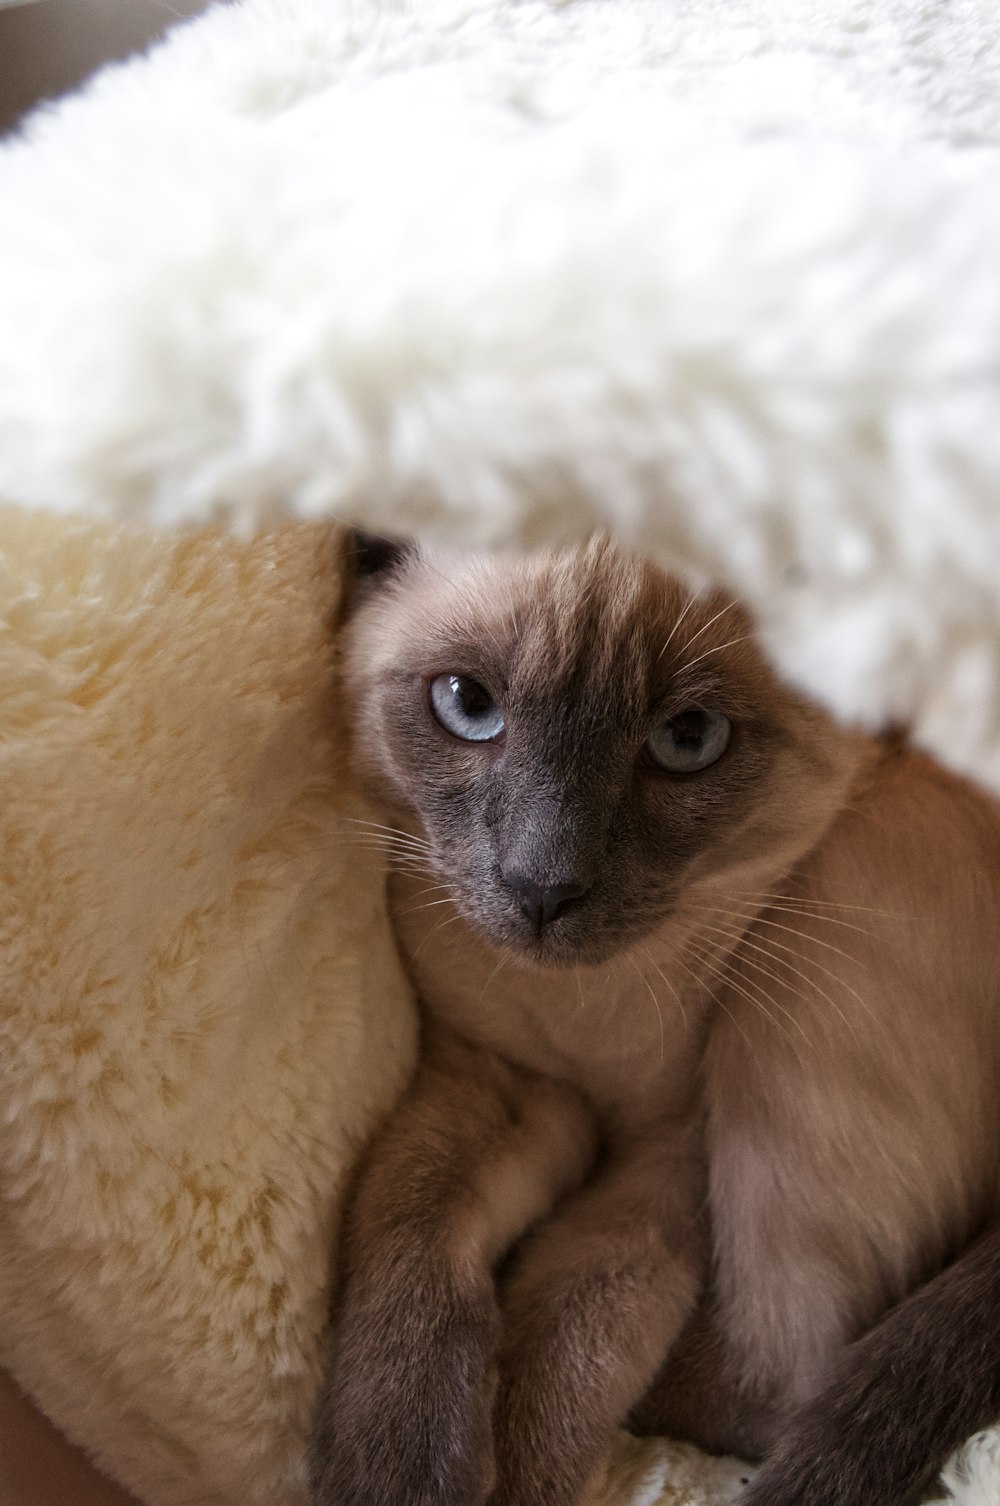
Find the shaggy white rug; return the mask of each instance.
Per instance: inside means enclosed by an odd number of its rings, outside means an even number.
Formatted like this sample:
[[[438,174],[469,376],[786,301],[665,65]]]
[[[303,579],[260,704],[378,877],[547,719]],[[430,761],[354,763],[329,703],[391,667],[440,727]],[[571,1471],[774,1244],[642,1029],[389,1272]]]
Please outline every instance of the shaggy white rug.
[[[85,96],[38,120],[0,162],[0,491],[24,502],[161,522],[223,517],[237,523],[332,512],[392,528],[420,526],[493,542],[537,540],[605,523],[734,584],[759,611],[778,661],[844,714],[904,721],[938,754],[1000,787],[1000,709],[994,672],[1000,590],[1000,279],[1000,25],[994,0],[681,0],[244,0],[182,28],[147,61],[110,71]]]
[[[754,605],[777,663],[840,713],[876,725],[900,722],[944,760],[1000,790],[1000,25],[994,0],[241,0],[180,29],[148,58],[108,71],[83,95],[42,114],[0,154],[0,495],[17,504],[143,525],[226,523],[246,534],[255,524],[330,516],[496,544],[566,538],[598,525],[734,587]],[[26,1359],[35,1312],[22,1331],[19,1367],[64,1423],[158,1506],[202,1488],[204,1500],[299,1499],[294,1467],[241,1458],[250,1436],[269,1459],[267,1427],[301,1426],[304,1391],[257,1414],[251,1354],[230,1417],[193,1417],[173,1360],[112,1439],[95,1404],[78,1410],[41,1359]],[[86,653],[64,619],[108,600],[95,640],[129,638],[143,589],[98,541],[65,548],[65,583],[18,545],[4,604],[14,643],[0,666],[34,707],[31,676],[48,664],[59,708],[44,704],[15,748],[21,774],[38,779],[35,739],[69,718],[87,747],[99,741],[75,688]],[[327,1229],[344,1155],[313,1125],[300,1218],[311,1240]],[[73,1331],[74,1354],[124,1354],[117,1395],[131,1397],[143,1342],[111,1331],[100,1303]],[[288,590],[294,644],[314,642],[317,594],[304,544],[274,568]],[[947,1484],[962,1506],[996,1506],[1000,1473],[991,1434]],[[36,1102],[66,1040],[18,1016],[18,1065]],[[264,565],[233,542],[218,588],[195,570],[213,622]],[[42,1222],[17,1224],[22,1276],[51,1232],[52,1194],[41,1173],[18,1189]],[[606,1500],[654,1501],[661,1490],[654,1447],[638,1464],[628,1451]],[[178,671],[164,645],[146,654],[168,724],[176,670],[188,696],[198,680],[190,653]],[[291,838],[269,831],[254,878],[278,904],[278,852]],[[167,882],[157,844],[123,866],[124,882]],[[142,1244],[152,1203],[124,1199],[118,1236]],[[258,1196],[268,1155],[292,1155],[292,1133],[281,1148],[255,1142],[245,1197]],[[158,1406],[172,1418],[144,1475],[143,1439]],[[305,1339],[282,1356],[305,1387],[317,1364]],[[170,619],[181,593],[165,546],[157,577]],[[106,978],[109,1017],[128,1022],[137,997]],[[690,1500],[726,1499],[733,1478],[703,1475]],[[242,893],[246,853],[226,838],[227,881]],[[225,797],[251,802],[257,778],[250,756]],[[292,1303],[300,1327],[323,1299],[315,1279]],[[274,667],[273,705],[309,700]],[[214,707],[200,698],[193,724],[212,749]],[[150,1291],[152,1343],[175,1308]],[[215,1227],[200,1191],[182,1229]],[[44,861],[83,861],[65,832]],[[75,1140],[45,1140],[58,1176]],[[5,872],[5,904],[24,905],[13,867]],[[178,1329],[191,1341],[206,1313],[191,1308]],[[366,950],[348,925],[338,944],[359,958]],[[135,978],[163,962],[151,943]],[[59,620],[60,650],[36,647]],[[317,1059],[298,1042],[291,1073]],[[60,786],[57,763],[41,779],[48,796]],[[7,996],[24,981],[7,960]],[[304,829],[290,813],[297,862]],[[357,993],[344,1006],[357,1029]]]

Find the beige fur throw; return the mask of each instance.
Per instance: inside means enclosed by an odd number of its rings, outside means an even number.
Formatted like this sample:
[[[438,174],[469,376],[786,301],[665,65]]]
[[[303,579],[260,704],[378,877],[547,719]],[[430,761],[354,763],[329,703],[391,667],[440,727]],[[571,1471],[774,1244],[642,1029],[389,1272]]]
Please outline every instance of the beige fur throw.
[[[289,1506],[304,1501],[302,1446],[320,1363],[335,1217],[347,1170],[376,1117],[395,1097],[413,1060],[414,1023],[381,908],[381,877],[350,833],[361,806],[342,775],[329,623],[337,596],[336,552],[327,527],[293,528],[250,545],[209,534],[170,542],[126,538],[4,510],[1,516],[2,871],[0,1282],[3,1360],[57,1422],[151,1506],[196,1502]]]

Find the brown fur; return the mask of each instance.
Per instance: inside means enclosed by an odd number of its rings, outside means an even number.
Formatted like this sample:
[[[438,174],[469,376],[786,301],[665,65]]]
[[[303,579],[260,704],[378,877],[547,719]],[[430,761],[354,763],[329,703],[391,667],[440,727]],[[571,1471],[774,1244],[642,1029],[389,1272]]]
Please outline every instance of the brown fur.
[[[356,761],[392,822],[369,833],[398,863],[391,896],[398,935],[425,1011],[425,1064],[362,1174],[347,1237],[340,1336],[313,1450],[317,1500],[342,1506],[572,1506],[615,1426],[625,1420],[686,1433],[710,1447],[765,1453],[833,1379],[846,1347],[962,1246],[998,1201],[997,878],[1000,874],[1000,825],[993,804],[920,758],[842,731],[778,682],[761,657],[745,614],[718,595],[695,600],[672,578],[598,540],[578,550],[523,560],[487,561],[373,552],[349,630],[344,686],[357,711]],[[735,728],[727,753],[700,774],[670,775],[651,767],[642,750],[650,730],[691,703],[726,714]],[[452,672],[475,678],[506,714],[503,738],[485,745],[452,738],[429,713],[428,681]],[[542,891],[576,896],[548,926],[532,925],[514,890],[525,874]],[[794,1449],[759,1502],[784,1503],[796,1470]]]
[[[974,1432],[1000,1419],[1000,1226],[994,1224],[955,1262],[890,1311],[869,1334],[849,1346],[823,1390],[796,1415],[781,1436],[779,1445],[744,1497],[743,1506],[892,1506],[917,1501],[948,1454]]]

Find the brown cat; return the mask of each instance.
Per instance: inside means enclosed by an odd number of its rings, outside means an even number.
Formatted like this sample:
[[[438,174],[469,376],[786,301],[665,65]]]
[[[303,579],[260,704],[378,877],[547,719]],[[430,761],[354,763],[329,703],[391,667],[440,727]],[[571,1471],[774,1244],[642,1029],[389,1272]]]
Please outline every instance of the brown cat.
[[[579,549],[525,559],[433,558],[362,539],[345,654],[345,689],[356,711],[356,765],[390,816],[369,834],[396,862],[391,908],[424,1014],[422,1066],[363,1167],[348,1221],[337,1347],[314,1438],[314,1491],[326,1506],[572,1506],[615,1428],[628,1418],[742,1454],[775,1453],[770,1485],[750,1487],[757,1506],[797,1501],[797,1446],[815,1458],[815,1406],[844,1400],[838,1369],[854,1340],[958,1250],[997,1207],[1000,1148],[998,1053],[1000,820],[992,803],[922,758],[837,728],[769,671],[742,609],[718,595],[692,596],[675,579],[598,539]],[[873,1494],[828,1498],[871,1506]]]

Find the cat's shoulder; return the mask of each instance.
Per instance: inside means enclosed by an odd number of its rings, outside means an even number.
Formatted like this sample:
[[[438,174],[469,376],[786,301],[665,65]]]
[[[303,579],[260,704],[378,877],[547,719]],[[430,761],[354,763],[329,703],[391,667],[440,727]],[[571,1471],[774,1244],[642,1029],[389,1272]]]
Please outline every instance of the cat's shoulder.
[[[862,907],[882,916],[919,917],[921,925],[953,924],[966,931],[1000,916],[1000,802],[976,785],[903,745],[877,745],[835,820],[805,866],[801,879],[803,890],[817,901]]]

